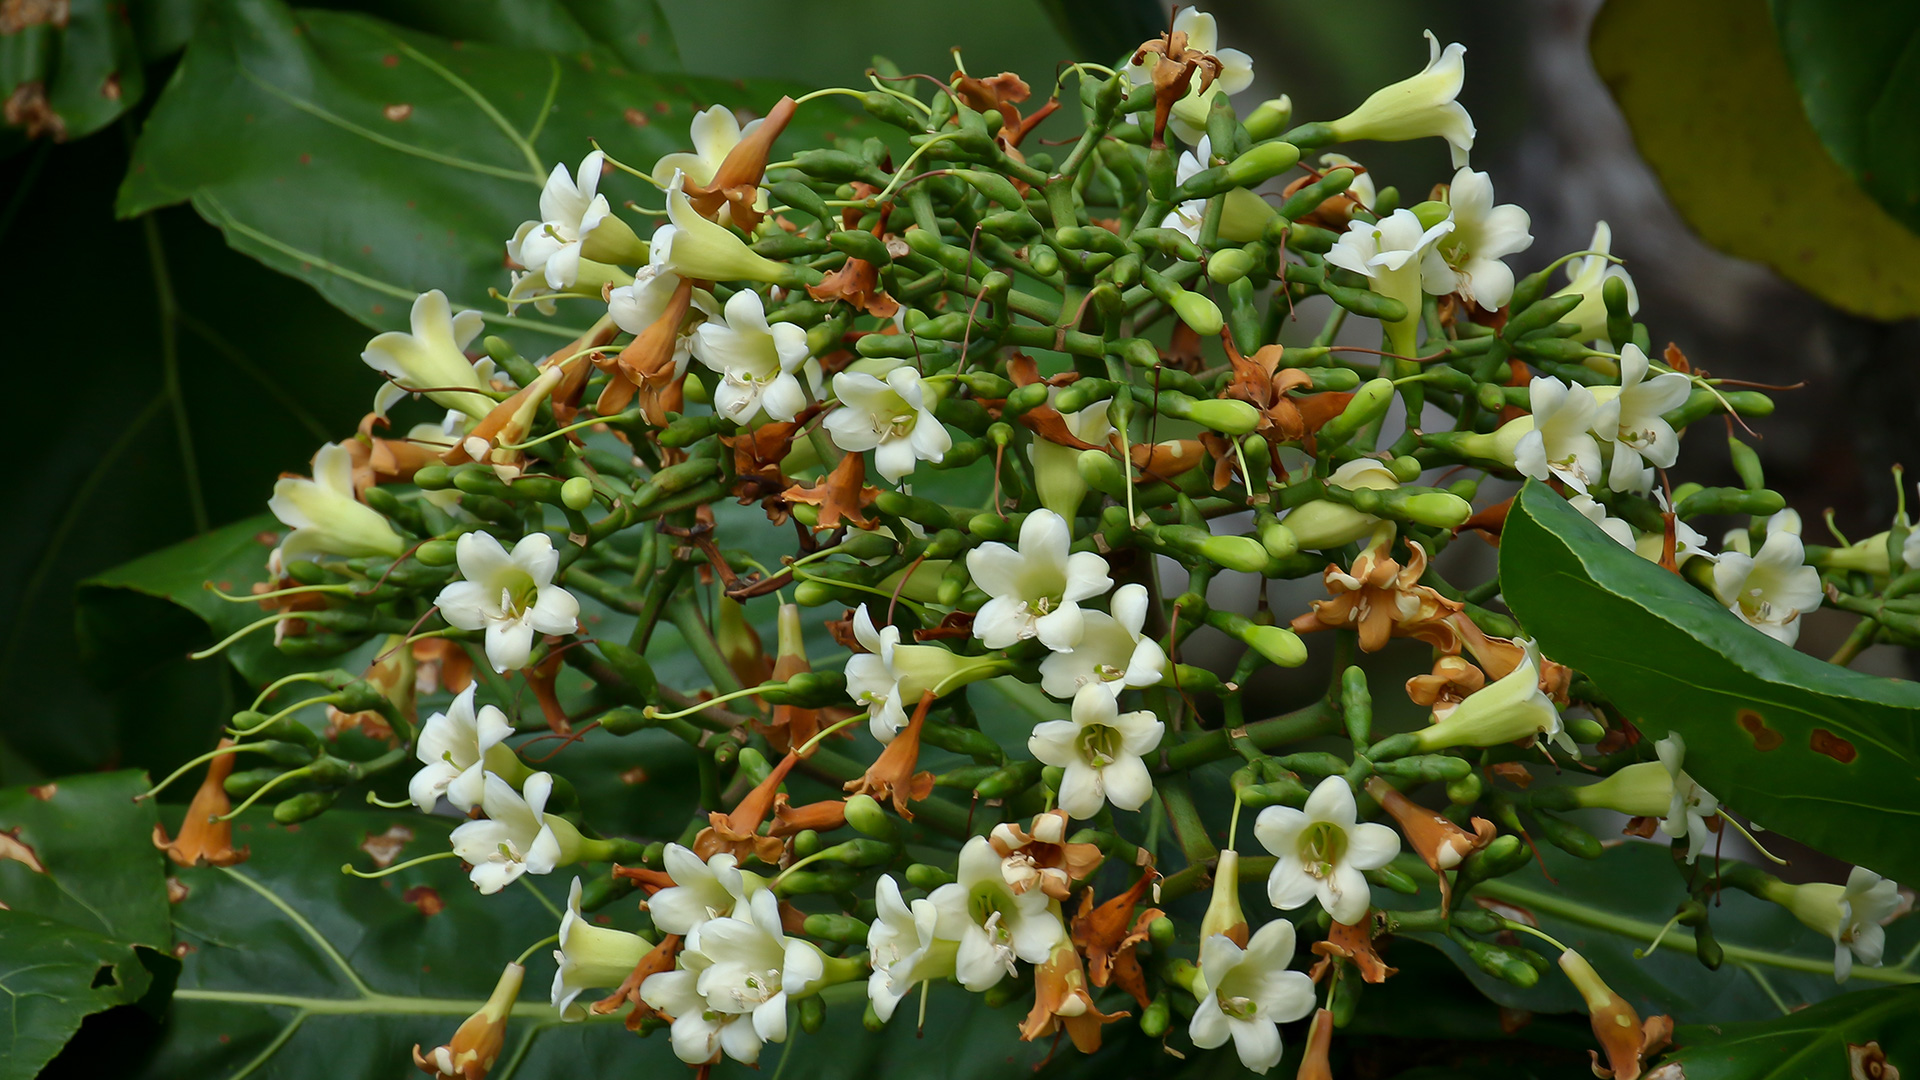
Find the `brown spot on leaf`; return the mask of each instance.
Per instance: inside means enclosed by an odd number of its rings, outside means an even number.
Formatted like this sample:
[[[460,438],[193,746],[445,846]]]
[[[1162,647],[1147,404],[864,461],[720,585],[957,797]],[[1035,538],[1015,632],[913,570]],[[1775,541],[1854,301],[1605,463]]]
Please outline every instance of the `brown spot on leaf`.
[[[46,873],[46,869],[31,846],[17,838],[21,827],[16,827],[10,830],[0,830],[0,861],[15,861],[23,864],[36,873]]]
[[[402,899],[416,907],[422,915],[431,917],[440,913],[446,905],[436,889],[423,885],[409,888],[403,894]]]
[[[52,800],[57,792],[58,786],[54,781],[31,787],[28,790],[31,795],[38,800],[43,802]]]
[[[7,98],[0,112],[7,124],[24,129],[27,139],[34,139],[46,133],[57,143],[66,139],[66,122],[51,106],[44,84],[38,81],[21,82]]]
[[[382,834],[368,834],[360,847],[372,858],[376,868],[385,869],[397,859],[405,844],[414,839],[415,834],[410,827],[395,824]]]
[[[644,767],[637,766],[623,771],[618,775],[621,782],[628,785],[637,785],[645,782],[649,778]]]
[[[1767,726],[1762,715],[1752,709],[1743,709],[1738,712],[1737,719],[1741,728],[1748,733],[1753,740],[1756,749],[1763,752],[1778,748],[1784,741],[1784,736],[1778,731]]]
[[[109,74],[103,82],[101,89],[102,96],[111,101],[119,102],[123,96],[123,91],[118,71]]]
[[[1505,1034],[1512,1035],[1529,1025],[1533,1021],[1534,1015],[1531,1011],[1503,1006],[1499,1009],[1499,1023],[1502,1030]]]
[[[254,538],[255,542],[268,547],[276,546],[280,540],[280,535],[277,531],[265,530],[255,534]]]
[[[0,5],[0,35],[15,35],[33,26],[48,25],[62,29],[67,26],[70,12],[70,0],[4,0]]]
[[[187,898],[191,890],[189,886],[182,882],[177,877],[169,876],[166,880],[166,886],[169,903],[176,904]]]
[[[385,66],[390,68],[397,67],[399,63],[399,57],[395,54],[388,54],[382,57],[382,62]]]
[[[306,152],[302,152],[299,156],[298,160],[301,165],[311,165],[312,157],[311,153]]]
[[[413,110],[413,105],[406,103],[397,103],[386,106],[383,110],[383,114],[389,121],[400,122],[409,118]]]
[[[182,959],[190,953],[197,951],[196,947],[184,941],[176,944],[171,951],[175,959]]]
[[[1825,729],[1815,728],[1810,737],[1810,746],[1813,751],[1826,755],[1843,764],[1850,764],[1857,758],[1858,752],[1855,746],[1849,741]]]

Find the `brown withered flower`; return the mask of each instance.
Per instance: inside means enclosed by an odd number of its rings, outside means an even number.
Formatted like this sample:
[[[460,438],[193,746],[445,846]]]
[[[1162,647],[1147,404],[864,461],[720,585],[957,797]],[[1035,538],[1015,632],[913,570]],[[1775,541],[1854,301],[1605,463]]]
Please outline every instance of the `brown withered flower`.
[[[1071,943],[1062,943],[1056,947],[1045,962],[1035,968],[1035,1003],[1020,1026],[1022,1041],[1030,1041],[1064,1030],[1076,1048],[1083,1053],[1092,1054],[1101,1047],[1101,1025],[1132,1015],[1125,1011],[1104,1015],[1094,1006],[1080,956]]]
[[[849,794],[866,794],[879,801],[891,800],[894,809],[906,820],[914,819],[907,803],[924,800],[932,794],[934,777],[930,772],[916,772],[922,732],[927,714],[936,696],[929,690],[923,696],[907,725],[901,729],[862,776],[845,784],[843,789]]]
[[[790,752],[770,771],[768,776],[742,799],[731,813],[710,812],[710,825],[696,835],[691,849],[703,861],[722,851],[729,852],[742,863],[752,856],[769,865],[777,865],[785,848],[785,840],[758,832],[772,810],[778,788],[798,759]]]
[[[702,185],[683,179],[683,190],[694,210],[708,219],[718,220],[724,208],[731,223],[751,235],[766,215],[757,205],[761,197],[760,184],[764,176],[772,145],[793,117],[798,104],[791,98],[783,96],[763,119],[750,127],[717,168],[711,180]]]
[[[632,1006],[625,1020],[625,1025],[629,1031],[637,1031],[645,1020],[661,1015],[640,997],[640,987],[650,975],[673,970],[683,941],[680,935],[668,934],[645,955],[612,993],[589,1006],[589,1012],[595,1015],[607,1015],[628,1004]]]
[[[232,846],[232,824],[228,821],[215,820],[231,810],[231,803],[224,789],[224,783],[233,771],[235,755],[229,751],[210,760],[206,776],[187,808],[177,837],[169,839],[163,824],[155,823],[152,841],[177,865],[193,867],[230,867],[246,860],[251,849],[244,847],[236,850]],[[235,745],[234,739],[222,738],[215,749],[224,751]]]
[[[1469,855],[1487,846],[1497,835],[1496,826],[1485,818],[1471,818],[1472,832],[1467,831],[1440,814],[1414,803],[1382,777],[1375,775],[1366,780],[1365,789],[1396,821],[1410,846],[1436,875],[1439,881],[1443,910],[1450,910],[1450,884],[1444,872],[1455,868]]]
[[[415,1067],[439,1080],[484,1080],[503,1048],[506,1023],[523,982],[524,966],[511,962],[505,968],[485,1004],[462,1023],[449,1042],[424,1053],[416,1043],[412,1053]]]
[[[1097,844],[1067,842],[1068,815],[1057,808],[1033,817],[1029,830],[1014,822],[1001,823],[990,832],[989,842],[1002,859],[1002,874],[1015,896],[1037,888],[1053,899],[1063,901],[1068,900],[1072,882],[1085,879],[1098,867],[1103,857]]]
[[[1148,863],[1131,888],[1095,907],[1093,890],[1083,890],[1079,909],[1072,919],[1070,927],[1071,940],[1088,958],[1090,982],[1099,987],[1115,984],[1128,992],[1144,1010],[1150,1003],[1143,970],[1136,953],[1137,945],[1147,938],[1151,924],[1164,916],[1160,908],[1146,907],[1136,919],[1133,913],[1159,875]]]
[[[1155,115],[1150,146],[1157,151],[1165,146],[1164,134],[1173,106],[1188,95],[1194,78],[1199,76],[1201,93],[1205,92],[1224,69],[1220,60],[1211,54],[1192,47],[1187,33],[1182,30],[1171,30],[1142,44],[1132,57],[1132,64],[1141,65],[1150,54],[1155,59],[1149,76],[1155,89]]]

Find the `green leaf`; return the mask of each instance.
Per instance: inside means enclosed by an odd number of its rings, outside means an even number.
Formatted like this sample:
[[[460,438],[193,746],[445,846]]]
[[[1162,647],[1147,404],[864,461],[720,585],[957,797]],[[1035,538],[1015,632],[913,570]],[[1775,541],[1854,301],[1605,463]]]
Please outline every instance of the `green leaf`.
[[[1074,46],[1077,59],[1108,63],[1128,55],[1145,41],[1150,40],[1167,30],[1168,20],[1160,6],[1150,0],[1038,0],[1054,28]]]
[[[679,70],[680,61],[672,30],[657,0],[335,0],[302,6],[360,10],[408,27],[457,41],[477,41],[517,48],[563,53],[579,53],[606,49],[637,70],[659,72]]]
[[[1920,1027],[1913,1020],[1920,1012],[1920,989],[1906,987],[1848,994],[1792,1015],[1768,1021],[1702,1026],[1681,1026],[1674,1035],[1678,1049],[1665,1058],[1663,1064],[1676,1064],[1687,1080],[1846,1080],[1902,1073],[1920,1059]],[[1883,1072],[1853,1064],[1851,1051],[1876,1043],[1889,1068]]]
[[[88,1015],[140,1000],[153,979],[136,954],[133,946],[56,921],[21,912],[0,909],[0,955],[6,958],[6,971],[0,974],[0,1080],[31,1080],[56,1055]]]
[[[1890,321],[1920,314],[1920,239],[1869,199],[1826,151],[1802,107],[1767,10],[1760,0],[1705,0],[1680,4],[1654,0],[1610,0],[1595,19],[1591,35],[1592,58],[1632,128],[1640,152],[1657,173],[1674,205],[1705,241],[1730,254],[1762,263],[1831,305],[1857,315]],[[1858,10],[1836,9],[1834,18],[1859,18]],[[1882,33],[1877,23],[1861,18],[1864,32]]]
[[[1617,544],[1544,485],[1530,480],[1515,503],[1502,536],[1500,563],[1504,599],[1549,657],[1585,672],[1637,727],[1654,739],[1676,730],[1685,736],[1687,771],[1726,805],[1765,826],[1835,856],[1905,881],[1920,880],[1920,849],[1901,841],[1920,826],[1920,685],[1852,672],[1796,651],[1748,626],[1683,580]]]
[[[1879,205],[1913,232],[1920,232],[1920,126],[1913,121],[1920,112],[1920,7],[1897,0],[1871,0],[1842,7],[1806,0],[1771,0],[1772,11],[1780,42],[1809,120],[1832,156]]]
[[[0,149],[27,139],[43,137],[59,142],[83,137],[112,122],[144,94],[142,58],[122,5],[104,0],[71,0],[67,3],[13,4],[0,17],[0,91],[8,95],[4,120],[0,120]]]

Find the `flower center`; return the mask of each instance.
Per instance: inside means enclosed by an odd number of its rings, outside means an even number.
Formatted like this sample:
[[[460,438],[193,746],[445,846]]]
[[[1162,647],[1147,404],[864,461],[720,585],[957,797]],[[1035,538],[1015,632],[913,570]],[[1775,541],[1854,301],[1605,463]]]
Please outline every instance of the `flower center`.
[[[1298,851],[1306,872],[1317,880],[1330,877],[1344,854],[1348,839],[1345,830],[1333,822],[1319,821],[1308,826],[1300,836]]]
[[[499,574],[496,578],[500,591],[500,613],[503,618],[514,620],[521,618],[537,600],[539,587],[531,575],[517,567],[510,567]]]
[[[1259,1009],[1257,1002],[1247,997],[1218,995],[1218,1001],[1223,1012],[1236,1019],[1250,1020],[1255,1017]]]
[[[768,1000],[780,992],[782,983],[782,972],[777,969],[763,969],[756,971],[750,971],[738,985],[728,988],[728,993],[740,1012],[749,1012],[755,1006]]]
[[[1083,759],[1096,768],[1104,767],[1117,759],[1121,750],[1122,738],[1120,732],[1106,725],[1092,724],[1082,729],[1076,738],[1077,748]]]

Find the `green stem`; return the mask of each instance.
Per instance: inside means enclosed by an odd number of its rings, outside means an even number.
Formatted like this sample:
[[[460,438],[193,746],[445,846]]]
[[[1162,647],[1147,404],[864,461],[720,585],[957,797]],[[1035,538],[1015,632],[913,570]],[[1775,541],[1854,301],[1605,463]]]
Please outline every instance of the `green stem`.
[[[1338,731],[1342,723],[1332,705],[1324,698],[1304,708],[1291,713],[1246,725],[1246,739],[1261,750],[1270,750],[1279,746]],[[1161,773],[1184,773],[1202,764],[1226,758],[1235,752],[1226,730],[1213,730],[1167,751]]]

